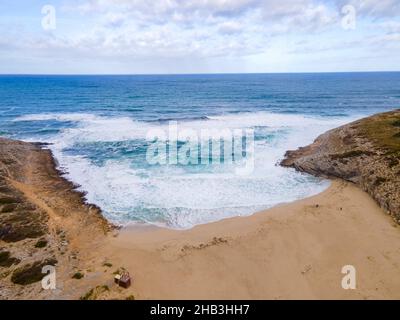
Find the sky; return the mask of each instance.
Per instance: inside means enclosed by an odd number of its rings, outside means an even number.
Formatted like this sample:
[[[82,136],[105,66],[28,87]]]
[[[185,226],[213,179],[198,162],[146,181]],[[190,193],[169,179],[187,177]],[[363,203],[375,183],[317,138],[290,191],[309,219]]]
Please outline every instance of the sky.
[[[140,74],[306,72],[387,71],[400,71],[400,0],[142,0],[0,0],[0,74]]]

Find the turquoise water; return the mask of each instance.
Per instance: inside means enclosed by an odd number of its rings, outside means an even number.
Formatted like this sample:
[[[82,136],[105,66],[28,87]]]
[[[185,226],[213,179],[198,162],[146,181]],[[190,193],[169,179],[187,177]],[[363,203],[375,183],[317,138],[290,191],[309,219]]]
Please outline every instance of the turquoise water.
[[[400,107],[400,73],[337,73],[330,74],[185,75],[159,76],[0,76],[0,135],[30,141],[48,142],[67,178],[80,185],[80,189],[87,192],[87,200],[100,206],[108,218],[117,223],[149,223],[176,228],[189,228],[195,225],[233,216],[244,215],[284,202],[293,201],[319,192],[327,188],[328,182],[276,166],[286,151],[312,142],[320,133],[364,116]],[[169,121],[177,121],[178,127],[198,132],[202,129],[253,129],[255,133],[254,170],[247,176],[236,175],[232,163],[212,163],[205,165],[151,165],[146,160],[146,152],[149,145],[146,136],[150,130],[168,128]]]

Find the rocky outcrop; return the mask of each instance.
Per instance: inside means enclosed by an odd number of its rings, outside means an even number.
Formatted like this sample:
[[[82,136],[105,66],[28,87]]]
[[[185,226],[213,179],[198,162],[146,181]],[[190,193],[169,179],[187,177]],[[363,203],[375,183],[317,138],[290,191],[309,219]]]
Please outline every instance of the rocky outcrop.
[[[31,299],[46,298],[47,292],[41,289],[40,281],[44,276],[41,268],[46,265],[52,265],[57,266],[58,278],[67,279],[80,266],[79,255],[79,248],[93,242],[108,231],[111,227],[101,214],[100,209],[95,206],[85,204],[82,193],[75,191],[76,187],[70,182],[62,178],[56,167],[54,160],[49,150],[42,149],[40,145],[0,138],[0,300],[5,299],[27,298]]]
[[[317,138],[313,144],[286,153],[285,159],[281,162],[281,166],[292,167],[300,171],[309,173],[317,176],[336,177],[355,183],[370,194],[384,210],[391,214],[398,223],[400,223],[400,110],[375,115],[329,131]]]

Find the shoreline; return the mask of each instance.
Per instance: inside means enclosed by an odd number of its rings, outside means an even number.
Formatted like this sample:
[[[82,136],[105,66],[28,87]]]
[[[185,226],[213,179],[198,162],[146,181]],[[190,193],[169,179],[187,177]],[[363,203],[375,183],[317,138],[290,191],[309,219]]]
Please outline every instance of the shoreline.
[[[245,219],[251,217],[255,215],[263,214],[269,211],[279,207],[288,205],[296,203],[303,200],[315,197],[324,193],[331,188],[333,183],[334,183],[340,180],[337,178],[330,178],[326,177],[322,178],[329,184],[326,189],[318,193],[299,199],[292,201],[279,203],[267,208],[256,211],[245,215],[227,217],[219,220],[197,224],[190,228],[184,229],[178,229],[160,225],[153,224],[146,222],[131,222],[124,225],[116,225],[116,228],[121,231],[138,232],[144,232],[160,230],[165,230],[175,232],[181,232],[190,231],[196,228],[213,224],[217,223],[221,223],[227,220],[236,219]],[[104,217],[111,225],[115,225],[105,217]],[[102,209],[99,207],[100,211]]]

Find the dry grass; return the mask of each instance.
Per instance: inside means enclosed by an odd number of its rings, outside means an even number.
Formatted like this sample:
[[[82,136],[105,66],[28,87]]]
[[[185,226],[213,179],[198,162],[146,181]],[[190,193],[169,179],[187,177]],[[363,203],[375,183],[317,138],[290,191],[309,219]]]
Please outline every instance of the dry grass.
[[[364,119],[358,122],[355,126],[361,135],[367,138],[375,144],[379,148],[383,150],[388,154],[400,155],[400,109],[395,111],[381,114],[370,118]]]

